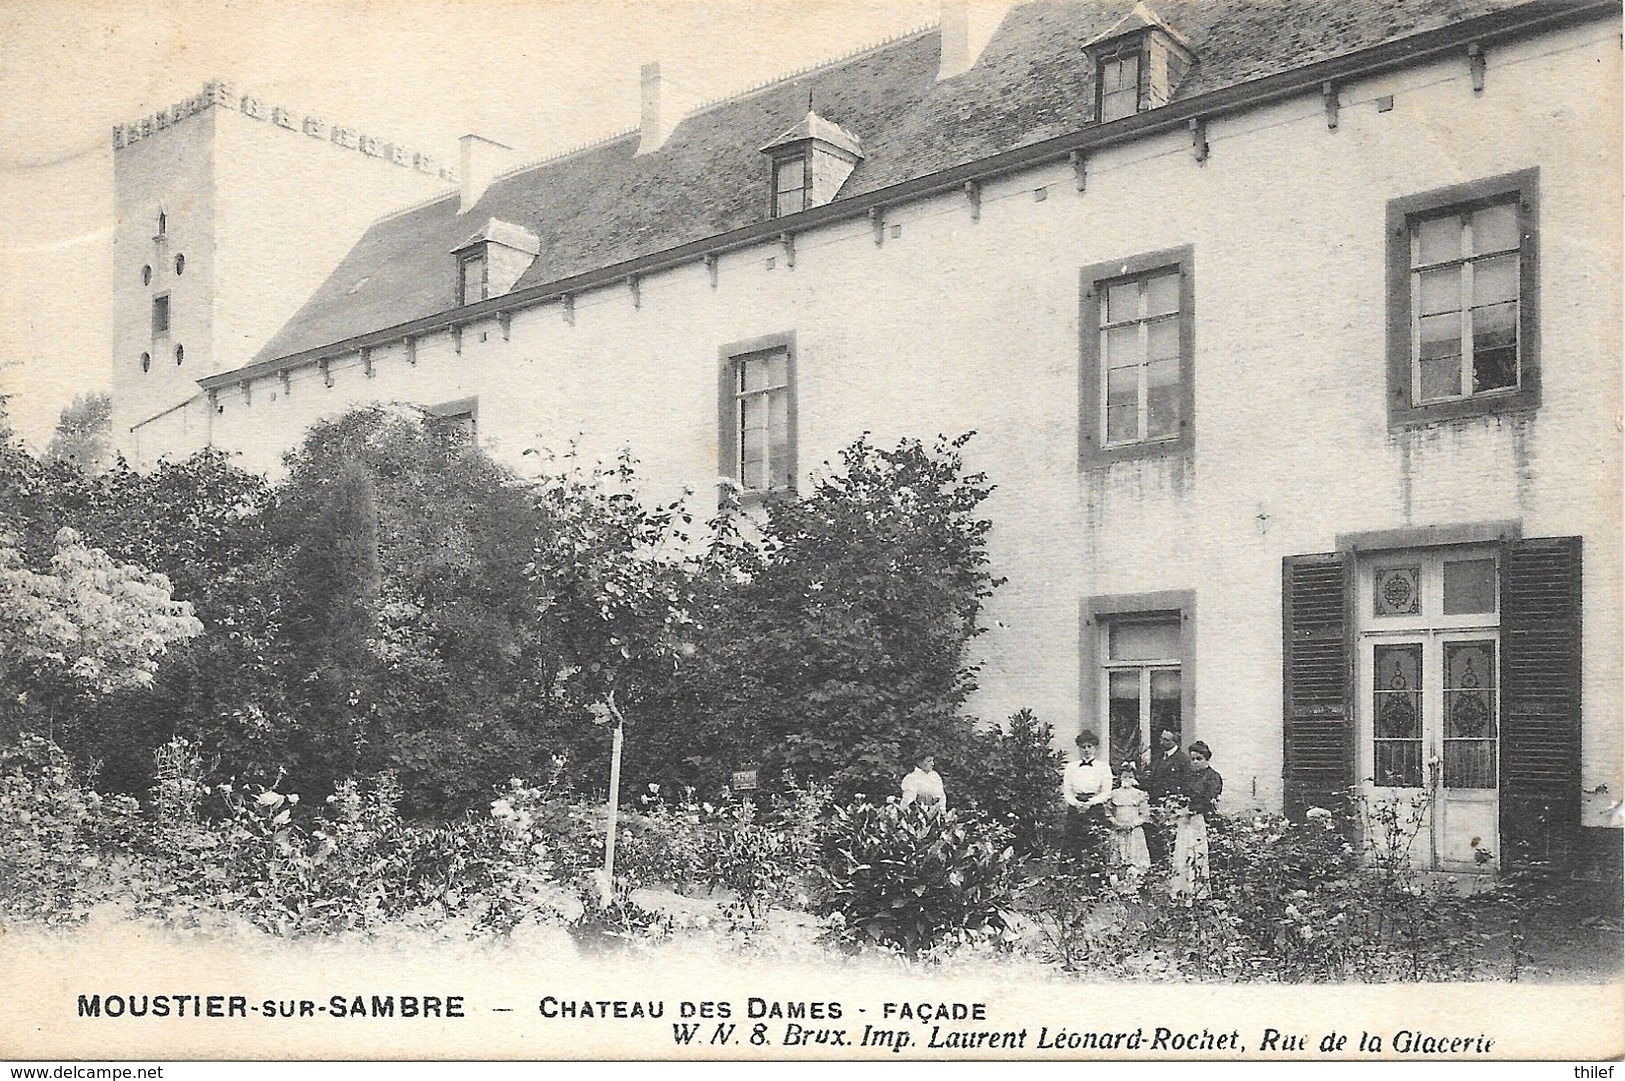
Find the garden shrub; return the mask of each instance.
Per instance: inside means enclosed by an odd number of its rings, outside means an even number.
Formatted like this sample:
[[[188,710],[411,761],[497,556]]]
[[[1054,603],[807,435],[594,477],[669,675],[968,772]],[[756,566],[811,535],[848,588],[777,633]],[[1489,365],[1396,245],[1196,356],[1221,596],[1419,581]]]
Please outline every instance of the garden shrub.
[[[577,891],[582,907],[579,915],[567,924],[568,932],[579,948],[588,952],[599,952],[609,949],[649,946],[669,938],[676,922],[670,915],[638,903],[631,897],[632,887],[625,879],[619,879],[607,899],[603,896],[597,876],[590,875]]]
[[[966,469],[962,453],[970,434],[929,444],[907,438],[889,449],[860,436],[796,498],[767,502],[764,522],[748,524],[753,539],[724,542],[691,597],[693,654],[644,681],[644,713],[666,721],[628,744],[628,775],[641,780],[677,780],[714,792],[734,769],[756,767],[769,785],[786,770],[832,784],[840,798],[891,790],[919,748],[931,748],[943,769],[969,769],[979,752],[973,723],[959,712],[977,683],[965,651],[980,628],[982,605],[1001,581],[991,571],[986,541],[991,525],[978,512],[994,487],[984,475]]]
[[[1031,857],[1045,852],[1053,843],[1051,827],[1062,804],[1060,776],[1065,757],[1053,747],[1053,728],[1026,708],[1012,714],[1004,727],[993,727],[977,734],[974,741],[975,753],[963,764],[964,774],[956,779],[956,792],[962,792],[966,801],[1009,830],[1018,856]]]
[[[551,872],[545,848],[493,817],[468,817],[444,826],[415,826],[400,819],[398,786],[388,774],[364,784],[344,780],[320,812],[303,804],[298,794],[254,786],[239,790],[226,783],[202,789],[213,800],[207,816],[179,816],[156,831],[153,854],[161,859],[152,877],[162,884],[137,894],[137,911],[177,924],[211,911],[233,912],[264,932],[284,936],[349,932],[374,933],[394,924],[429,930],[461,929],[468,934],[507,933],[541,907],[538,897]]]
[[[0,749],[0,919],[70,924],[83,920],[94,906],[117,899],[121,894],[117,873],[140,826],[137,801],[125,796],[103,796],[85,786],[63,750],[41,737],[25,733],[18,742]]]
[[[1035,880],[1025,887],[1018,907],[1034,927],[1027,947],[1044,958],[1097,977],[1341,982],[1479,979],[1491,973],[1485,954],[1484,916],[1500,904],[1498,892],[1476,897],[1414,873],[1408,853],[1419,817],[1415,807],[1385,803],[1364,805],[1358,820],[1317,807],[1301,822],[1262,812],[1210,819],[1210,898],[1190,903],[1168,897],[1166,866],[1157,867],[1139,884],[1097,890],[1098,873]],[[1364,824],[1367,844],[1355,845]]]
[[[723,809],[711,834],[706,864],[709,885],[732,891],[738,911],[734,913],[736,922],[753,923],[762,919],[769,907],[784,903],[799,892],[804,903],[813,889],[831,796],[830,787],[816,784],[801,786],[786,774],[784,793],[774,798],[766,816],[760,816],[754,800],[740,800]]]
[[[894,947],[914,955],[944,939],[982,931],[1002,932],[1006,927],[1014,886],[1014,853],[1003,831],[994,826],[974,824],[953,810],[933,812],[918,806],[876,805],[865,802],[835,809],[829,837],[826,870],[828,885],[822,908],[840,917],[845,935],[851,939]]]
[[[412,826],[398,814],[399,787],[385,774],[364,785],[346,780],[322,807],[312,807],[295,793],[264,787],[204,783],[209,769],[194,745],[178,740],[161,750],[149,815],[128,796],[103,796],[83,786],[64,751],[34,736],[0,752],[0,919],[76,923],[105,903],[125,908],[133,915],[182,930],[235,917],[269,934],[285,936],[347,932],[374,933],[392,926],[463,935],[506,934],[527,919],[545,915],[553,870],[546,845],[494,815],[468,817],[437,827]]]

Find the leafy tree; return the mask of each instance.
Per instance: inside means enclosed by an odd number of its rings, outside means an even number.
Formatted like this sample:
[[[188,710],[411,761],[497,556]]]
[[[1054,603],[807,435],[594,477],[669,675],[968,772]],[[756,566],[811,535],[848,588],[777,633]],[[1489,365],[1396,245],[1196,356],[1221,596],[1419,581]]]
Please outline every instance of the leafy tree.
[[[975,683],[975,669],[965,661],[966,646],[978,634],[981,605],[1001,581],[990,572],[985,540],[991,524],[977,513],[992,488],[983,474],[965,472],[962,454],[971,434],[927,446],[913,439],[883,450],[862,437],[842,451],[840,466],[818,481],[804,498],[768,502],[759,551],[726,545],[710,579],[697,588],[693,616],[699,628],[695,661],[678,672],[665,696],[666,738],[651,743],[636,762],[638,774],[719,783],[733,766],[754,762],[769,777],[790,769],[796,775],[831,780],[840,793],[891,791],[917,751],[930,750],[948,770],[968,768],[976,752],[973,723],[960,712]]]
[[[516,478],[435,418],[411,407],[372,407],[316,425],[287,460],[288,470],[267,516],[277,558],[267,569],[279,624],[281,709],[288,710],[275,724],[294,729],[307,789],[332,773],[393,771],[401,778],[403,812],[418,816],[448,816],[487,802],[495,785],[542,768],[569,728],[549,687],[559,650],[536,618],[525,571],[538,535],[533,500]]]
[[[159,658],[168,647],[203,631],[189,604],[173,600],[168,579],[134,564],[117,563],[102,550],[86,547],[76,532],[63,528],[55,539],[56,550],[47,573],[36,573],[25,566],[21,553],[11,546],[0,547],[0,716],[14,732],[33,718],[43,719],[46,737],[55,736],[55,724],[69,719],[67,708],[86,698],[152,682]]]
[[[652,702],[651,687],[666,684],[685,656],[693,653],[692,628],[693,581],[708,562],[702,555],[697,562],[687,549],[692,518],[681,501],[647,508],[638,497],[632,460],[624,453],[614,467],[585,474],[576,468],[538,480],[532,490],[540,521],[533,561],[527,566],[540,619],[551,631],[554,664],[551,688],[562,705],[584,707],[611,735],[608,787],[608,827],[602,898],[608,904],[613,876],[622,755],[628,716],[647,721],[662,719],[630,706]]]
[[[90,473],[97,473],[106,468],[113,459],[111,421],[112,399],[107,391],[78,394],[61,412],[59,420],[45,453],[46,460],[68,464]]]
[[[115,561],[163,571],[176,597],[190,603],[207,632],[169,647],[150,684],[127,685],[109,693],[74,699],[72,723],[59,726],[58,737],[81,765],[105,764],[97,783],[116,790],[139,793],[151,784],[152,753],[179,732],[216,746],[224,758],[248,772],[274,772],[281,750],[271,725],[255,723],[266,691],[243,692],[256,676],[269,686],[269,645],[275,638],[272,607],[264,601],[265,576],[259,566],[267,545],[262,513],[270,495],[264,480],[238,469],[219,451],[207,451],[139,474],[120,459],[100,474],[90,474],[69,463],[33,456],[12,439],[0,441],[0,515],[24,566],[43,569],[54,558],[58,531],[70,527]]]

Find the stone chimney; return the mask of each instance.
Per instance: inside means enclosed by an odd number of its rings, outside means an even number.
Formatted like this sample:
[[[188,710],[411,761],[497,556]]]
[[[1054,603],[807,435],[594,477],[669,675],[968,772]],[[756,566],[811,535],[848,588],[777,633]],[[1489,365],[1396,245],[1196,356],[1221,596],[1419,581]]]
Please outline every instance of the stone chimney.
[[[1012,0],[944,0],[940,25],[941,45],[938,80],[945,80],[961,74],[973,67],[1001,24],[1005,15],[1012,4]]]
[[[680,119],[682,114],[677,102],[673,84],[663,82],[659,61],[643,64],[640,72],[641,90],[641,107],[637,155],[642,155],[658,149],[663,145]]]
[[[496,175],[513,163],[514,152],[511,148],[487,138],[474,134],[464,134],[460,140],[460,165],[461,193],[459,213],[465,213],[476,204]]]

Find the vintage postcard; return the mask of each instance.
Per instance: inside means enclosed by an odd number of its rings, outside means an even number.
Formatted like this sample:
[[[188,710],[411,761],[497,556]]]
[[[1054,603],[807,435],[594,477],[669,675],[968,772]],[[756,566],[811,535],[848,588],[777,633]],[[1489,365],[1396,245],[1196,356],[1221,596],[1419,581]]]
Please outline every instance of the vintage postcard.
[[[1485,1063],[1559,1059],[1600,1080],[1625,1053],[1622,892],[1621,8],[1583,0],[1078,0],[308,2],[11,0],[0,13],[0,1046],[7,1061],[533,1059]]]

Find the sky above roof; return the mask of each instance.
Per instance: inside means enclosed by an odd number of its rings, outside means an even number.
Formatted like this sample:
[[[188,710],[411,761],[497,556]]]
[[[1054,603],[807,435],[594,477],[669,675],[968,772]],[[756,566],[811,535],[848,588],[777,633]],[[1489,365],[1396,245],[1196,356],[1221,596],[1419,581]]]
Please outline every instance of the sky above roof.
[[[9,394],[11,421],[30,443],[44,445],[61,409],[75,394],[108,386],[111,345],[112,129],[194,94],[211,78],[220,78],[296,110],[307,110],[455,161],[458,136],[474,130],[536,157],[556,153],[637,125],[640,64],[659,59],[666,81],[692,102],[724,96],[936,21],[939,0],[796,0],[413,0],[318,2],[294,0],[127,0],[112,6],[85,0],[8,0],[0,5],[0,338],[0,394]]]

